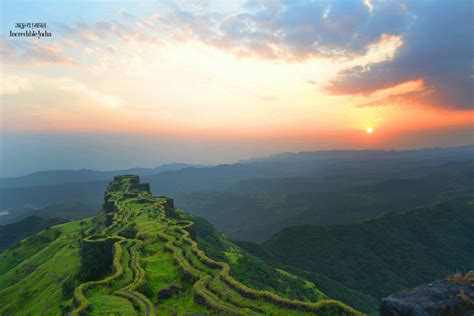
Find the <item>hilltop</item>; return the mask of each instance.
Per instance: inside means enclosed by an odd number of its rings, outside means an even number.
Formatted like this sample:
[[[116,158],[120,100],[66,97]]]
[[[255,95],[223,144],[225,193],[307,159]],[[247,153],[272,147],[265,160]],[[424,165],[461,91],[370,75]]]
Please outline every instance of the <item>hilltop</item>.
[[[67,313],[74,315],[95,315],[112,314],[133,315],[210,314],[243,315],[271,314],[276,315],[301,315],[315,313],[319,315],[356,315],[361,313],[343,303],[330,299],[312,283],[286,271],[278,269],[249,254],[231,242],[204,220],[175,209],[172,198],[151,196],[149,185],[140,183],[137,176],[116,176],[107,188],[102,209],[95,217],[54,226],[40,232],[0,253],[0,315],[32,314],[55,315]]]

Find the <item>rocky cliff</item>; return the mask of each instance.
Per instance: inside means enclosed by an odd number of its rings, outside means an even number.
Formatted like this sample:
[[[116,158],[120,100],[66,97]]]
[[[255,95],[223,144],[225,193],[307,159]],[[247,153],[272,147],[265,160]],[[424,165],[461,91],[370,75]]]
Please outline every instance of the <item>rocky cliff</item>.
[[[445,279],[422,285],[412,289],[406,290],[390,295],[382,300],[380,306],[380,316],[429,316],[433,315],[448,316],[474,316],[474,270],[464,275],[458,273]]]

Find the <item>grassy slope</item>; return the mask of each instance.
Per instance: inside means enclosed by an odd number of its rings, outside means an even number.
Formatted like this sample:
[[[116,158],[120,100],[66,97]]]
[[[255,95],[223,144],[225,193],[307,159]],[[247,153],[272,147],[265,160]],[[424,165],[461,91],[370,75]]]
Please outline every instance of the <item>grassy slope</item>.
[[[414,286],[435,279],[440,278],[458,270],[469,270],[474,259],[474,200],[470,198],[463,198],[416,209],[402,214],[387,213],[371,220],[349,225],[317,226],[301,226],[284,229],[263,244],[264,249],[271,253],[283,263],[307,271],[321,273],[339,281],[349,287],[379,298],[401,289]]]
[[[261,290],[269,290],[294,299],[317,301],[328,297],[317,288],[314,284],[280,269],[276,266],[269,263],[253,255],[232,243],[220,232],[216,230],[203,218],[189,216],[194,222],[194,226],[197,239],[201,248],[213,259],[223,261],[229,264],[231,268],[231,275],[246,285]]]
[[[376,311],[380,302],[369,295],[367,295],[349,288],[339,282],[329,278],[321,273],[305,271],[297,268],[282,265],[273,255],[258,244],[249,242],[234,242],[236,243],[251,254],[263,260],[269,265],[273,267],[283,267],[286,271],[291,273],[311,282],[321,291],[331,298],[342,301],[357,309],[367,313]]]
[[[354,310],[337,301],[326,300],[326,295],[319,291],[314,284],[282,270],[278,271],[235,246],[203,220],[191,217],[170,207],[166,199],[152,196],[134,186],[132,177],[121,177],[110,186],[103,212],[93,219],[72,222],[47,229],[29,238],[0,254],[0,315],[57,315],[67,311],[77,315],[89,314],[93,315],[116,314],[128,315],[217,314],[249,314],[304,315],[311,309],[322,315],[347,314],[358,314]],[[216,260],[209,258],[192,238],[196,237],[212,255]],[[198,236],[206,231],[216,238],[212,241]],[[262,274],[269,280],[262,278],[254,280],[254,276]],[[285,297],[302,298],[300,302]],[[245,267],[240,272],[237,267]],[[173,285],[175,290],[170,292]]]
[[[68,305],[71,301],[73,285],[70,277],[75,275],[79,269],[80,264],[79,251],[79,234],[83,225],[88,225],[80,222],[72,222],[52,227],[37,234],[4,251],[0,255],[0,315],[59,315],[64,307]]]

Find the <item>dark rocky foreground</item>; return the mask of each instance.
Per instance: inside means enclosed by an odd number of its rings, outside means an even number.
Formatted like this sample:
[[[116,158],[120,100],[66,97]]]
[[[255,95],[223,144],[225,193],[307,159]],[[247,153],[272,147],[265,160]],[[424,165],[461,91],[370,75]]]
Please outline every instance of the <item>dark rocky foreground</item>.
[[[447,316],[474,316],[474,272],[472,271],[464,276],[457,274],[444,280],[439,280],[432,283],[422,285],[412,289],[406,290],[390,295],[382,300],[380,306],[380,315],[383,316]]]

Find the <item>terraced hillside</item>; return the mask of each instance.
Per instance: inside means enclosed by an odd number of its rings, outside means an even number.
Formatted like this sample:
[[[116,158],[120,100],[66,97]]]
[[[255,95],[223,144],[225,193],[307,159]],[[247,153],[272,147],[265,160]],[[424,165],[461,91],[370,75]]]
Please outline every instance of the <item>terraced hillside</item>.
[[[196,223],[191,216],[174,208],[172,199],[151,196],[148,184],[140,184],[137,176],[118,176],[108,186],[102,211],[93,219],[68,223],[53,227],[29,238],[0,254],[0,315],[56,315],[60,314],[83,315],[184,315],[194,314],[231,315],[302,315],[306,314],[329,315],[356,315],[360,313],[341,302],[330,300],[311,283],[300,279],[302,286],[288,285],[281,280],[298,278],[282,271],[277,283],[300,294],[288,294],[283,291],[272,291],[254,288],[241,282],[231,269],[231,264],[239,254],[233,252],[225,253],[230,259],[220,261],[212,258],[202,250],[204,245],[198,243]],[[251,271],[258,268],[249,265]],[[297,296],[304,300],[291,298]]]

